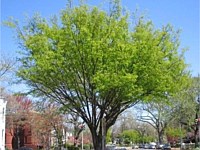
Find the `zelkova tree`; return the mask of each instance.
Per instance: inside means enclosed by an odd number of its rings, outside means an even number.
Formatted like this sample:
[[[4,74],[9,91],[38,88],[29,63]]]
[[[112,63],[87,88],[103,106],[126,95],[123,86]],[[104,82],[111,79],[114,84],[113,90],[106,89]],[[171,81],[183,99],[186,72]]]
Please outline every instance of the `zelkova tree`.
[[[129,15],[121,11],[120,3],[116,2],[110,5],[110,9],[108,12],[95,7],[90,7],[84,4],[76,7],[68,7],[60,14],[60,19],[54,18],[49,21],[43,18],[36,16],[31,19],[28,24],[23,26],[15,24],[17,28],[20,43],[23,48],[20,60],[22,65],[19,70],[18,74],[27,84],[31,86],[33,91],[46,96],[63,105],[63,107],[79,115],[88,126],[91,132],[95,150],[102,150],[105,146],[105,136],[107,131],[115,122],[119,114],[136,103],[141,100],[147,101],[155,96],[165,97],[177,91],[187,76],[187,74],[185,70],[186,66],[182,55],[178,53],[179,44],[178,37],[178,32],[174,31],[171,26],[167,25],[159,29],[155,29],[151,21],[146,21],[141,18],[137,20],[135,26],[131,25],[130,19]]]

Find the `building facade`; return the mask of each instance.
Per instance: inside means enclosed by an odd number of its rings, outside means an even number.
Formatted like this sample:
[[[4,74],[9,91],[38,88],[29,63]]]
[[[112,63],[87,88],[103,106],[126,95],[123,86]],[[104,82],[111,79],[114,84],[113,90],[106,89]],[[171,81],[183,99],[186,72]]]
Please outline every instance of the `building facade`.
[[[6,141],[5,145],[8,150],[13,150],[13,149],[15,150],[20,148],[21,147],[25,147],[32,148],[34,150],[38,150],[37,143],[32,134],[31,131],[30,125],[26,124],[28,125],[24,125],[24,126],[17,129],[16,128],[14,129],[6,129]]]
[[[5,101],[6,100],[0,97],[0,150],[5,150],[5,129],[6,119],[5,121],[6,117],[6,106],[7,102]]]

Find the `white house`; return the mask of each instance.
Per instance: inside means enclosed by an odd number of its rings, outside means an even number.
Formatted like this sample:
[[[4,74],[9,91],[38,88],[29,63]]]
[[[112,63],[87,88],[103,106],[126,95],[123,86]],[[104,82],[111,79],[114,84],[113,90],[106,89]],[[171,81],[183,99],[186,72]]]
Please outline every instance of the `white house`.
[[[6,112],[6,106],[7,102],[2,98],[0,96],[0,150],[5,150],[5,126]]]

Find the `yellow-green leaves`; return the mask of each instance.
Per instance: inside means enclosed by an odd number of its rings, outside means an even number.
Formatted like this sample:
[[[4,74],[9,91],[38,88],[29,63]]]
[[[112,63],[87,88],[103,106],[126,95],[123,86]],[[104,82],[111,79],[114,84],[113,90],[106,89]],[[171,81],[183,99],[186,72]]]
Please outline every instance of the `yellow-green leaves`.
[[[75,7],[68,6],[60,15],[60,19],[54,18],[49,21],[37,15],[21,28],[16,23],[18,36],[24,49],[21,55],[21,67],[19,70],[18,75],[30,85],[33,89],[32,90],[49,97],[82,117],[89,127],[94,138],[94,147],[101,149],[99,142],[103,136],[101,130],[100,124],[103,118],[105,121],[106,130],[114,124],[119,114],[139,101],[144,101],[148,102],[154,100],[160,101],[169,97],[181,89],[187,80],[188,74],[186,70],[186,65],[182,56],[179,52],[179,41],[178,32],[174,31],[172,27],[168,25],[160,29],[156,29],[151,21],[146,21],[140,18],[133,22],[137,22],[135,26],[131,26],[129,14],[123,14],[118,0],[115,0],[111,6],[109,12],[107,12],[96,7],[90,7],[87,5],[82,5]],[[100,129],[98,134],[96,129]],[[11,27],[14,24],[10,23]]]
[[[90,7],[86,5],[82,5],[75,7],[67,7],[60,15],[60,20],[55,17],[49,21],[37,15],[22,28],[18,34],[26,37],[19,36],[26,51],[26,55],[22,55],[22,64],[19,75],[30,83],[37,88],[39,85],[55,94],[61,94],[67,102],[74,99],[78,102],[83,105],[82,101],[90,105],[87,98],[92,97],[99,100],[97,102],[101,101],[108,101],[129,102],[128,105],[138,100],[152,100],[156,97],[166,97],[176,92],[183,84],[187,79],[188,74],[185,70],[186,66],[183,58],[178,49],[179,43],[178,31],[174,31],[171,25],[167,25],[160,29],[156,29],[151,21],[146,21],[140,18],[134,27],[130,25],[130,18],[128,14],[122,14],[121,8],[116,0],[111,8],[110,13],[95,7]],[[113,97],[109,99],[105,97],[110,91],[114,93]],[[117,103],[121,106],[122,103]]]

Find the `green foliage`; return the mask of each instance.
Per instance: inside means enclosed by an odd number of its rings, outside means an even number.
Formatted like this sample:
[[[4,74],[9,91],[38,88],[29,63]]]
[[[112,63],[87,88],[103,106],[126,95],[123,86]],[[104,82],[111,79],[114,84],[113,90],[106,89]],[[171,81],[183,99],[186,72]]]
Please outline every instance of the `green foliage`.
[[[76,7],[70,7],[70,5],[64,10],[60,14],[59,18],[55,17],[51,20],[47,20],[37,15],[28,21],[27,25],[20,26],[16,23],[16,29],[22,49],[20,58],[21,66],[18,72],[18,76],[31,86],[31,90],[38,95],[47,96],[63,105],[66,108],[80,115],[87,124],[95,137],[101,138],[101,131],[97,134],[97,129],[103,116],[105,115],[105,121],[107,129],[114,124],[119,114],[134,104],[139,100],[149,101],[157,97],[167,98],[182,88],[188,76],[182,52],[178,53],[179,49],[179,31],[174,31],[171,25],[164,26],[160,29],[156,29],[151,21],[146,21],[140,18],[136,21],[135,27],[130,25],[130,18],[127,13],[123,13],[118,0],[114,0],[112,4],[111,9],[107,12],[96,7],[92,7],[82,4]],[[15,27],[12,23],[8,24]]]
[[[140,143],[144,143],[142,142],[146,143],[149,143],[153,141],[155,141],[155,137],[151,136],[147,136],[145,135],[144,137],[140,137]]]
[[[193,127],[195,118],[196,118],[196,113],[198,114],[196,107],[198,105],[196,100],[198,93],[198,86],[200,85],[199,81],[197,77],[194,77],[190,78],[188,86],[184,88],[181,92],[178,92],[172,100],[171,102],[171,106],[173,109],[173,110],[170,116],[171,116],[172,120],[171,118],[170,122],[174,127],[175,123],[178,127],[181,121],[183,127],[184,128],[191,132],[194,132],[192,131],[191,131]]]
[[[22,66],[17,74],[38,90],[39,84],[39,91],[45,90],[45,94],[53,93],[63,85],[67,89],[72,92],[77,91],[81,95],[88,94],[88,89],[83,88],[87,86],[92,87],[94,92],[99,94],[102,98],[112,89],[120,90],[120,96],[116,100],[125,100],[143,95],[147,95],[141,99],[152,99],[152,96],[165,96],[165,93],[172,93],[177,90],[182,83],[186,74],[184,74],[185,65],[183,57],[179,55],[177,50],[179,45],[178,36],[178,32],[174,31],[172,27],[168,25],[158,30],[154,28],[152,22],[146,22],[142,19],[131,31],[128,20],[128,15],[115,17],[110,17],[103,11],[95,7],[90,9],[87,5],[83,5],[73,8],[68,8],[61,13],[61,24],[56,21],[56,19],[52,19],[50,23],[37,15],[27,24],[19,34],[24,34],[20,36],[23,46],[27,49],[21,60]]]
[[[176,138],[179,137],[184,137],[186,134],[186,130],[178,128],[176,128],[168,127],[166,130],[166,134],[167,136]]]
[[[131,142],[134,143],[139,143],[140,139],[140,133],[139,135],[138,131],[132,130],[125,130],[124,132],[120,134],[120,136],[123,140],[125,145],[126,144],[130,144]]]
[[[110,128],[107,132],[106,137],[106,143],[112,142],[112,136],[111,138],[112,134],[111,130]]]
[[[90,150],[91,149],[91,145],[89,144],[84,144],[83,147],[84,150]]]
[[[124,144],[139,143],[147,143],[151,142],[155,140],[155,138],[151,136],[143,135],[143,136],[139,133],[137,132],[139,131],[133,130],[125,130],[124,132],[120,134],[120,137],[124,143]]]
[[[69,150],[79,150],[79,148],[74,146],[75,145],[66,145],[66,148]]]

